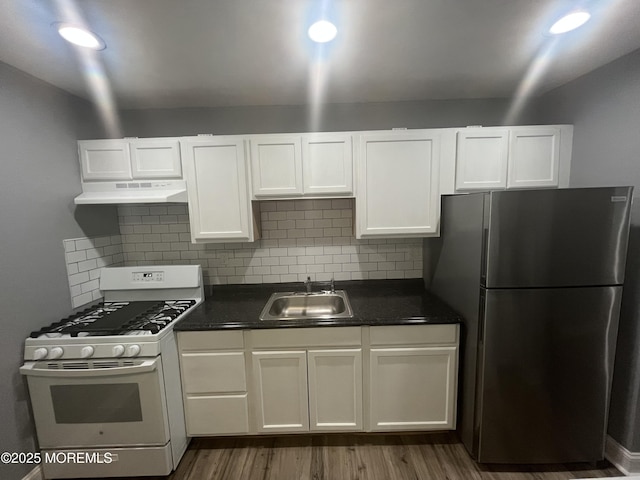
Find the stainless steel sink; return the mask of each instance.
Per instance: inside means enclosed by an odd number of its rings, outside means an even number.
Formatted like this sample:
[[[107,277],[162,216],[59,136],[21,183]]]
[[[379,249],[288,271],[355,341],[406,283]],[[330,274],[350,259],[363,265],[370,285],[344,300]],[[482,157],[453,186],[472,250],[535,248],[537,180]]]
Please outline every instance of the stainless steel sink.
[[[327,291],[306,293],[300,292],[290,292],[276,293],[272,294],[262,311],[260,315],[260,320],[290,320],[334,318],[349,318],[353,317],[353,313],[346,292],[341,290],[331,292]]]

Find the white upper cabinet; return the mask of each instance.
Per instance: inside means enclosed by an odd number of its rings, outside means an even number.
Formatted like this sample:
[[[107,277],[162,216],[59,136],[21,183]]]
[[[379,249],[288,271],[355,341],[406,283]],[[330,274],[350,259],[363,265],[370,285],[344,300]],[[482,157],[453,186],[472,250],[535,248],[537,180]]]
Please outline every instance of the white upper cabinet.
[[[560,132],[559,128],[531,126],[532,127],[512,127],[510,134],[507,188],[557,187],[559,182],[560,146]]]
[[[529,188],[541,188],[568,187],[572,144],[573,127],[569,125],[539,126],[482,127],[460,129],[457,133],[455,190],[460,191]]]
[[[358,187],[356,199],[356,238],[366,238],[380,236],[395,237],[427,236],[439,232],[440,201],[439,186],[439,132],[432,130],[415,130],[398,132],[371,132],[360,135],[359,146],[358,177]]]
[[[265,135],[250,137],[253,193],[257,197],[282,196],[298,196],[303,194],[302,173],[301,135]]]
[[[182,178],[182,172],[180,150],[180,145],[178,139],[164,138],[156,139],[139,139],[130,141],[130,150],[132,173],[134,179],[143,178]]]
[[[507,184],[507,166],[509,138],[509,133],[507,129],[483,128],[479,129],[468,129],[458,132],[457,145],[456,178],[456,189],[460,191],[476,189],[504,189]]]
[[[147,139],[115,139],[78,141],[83,181],[109,181],[139,179],[182,179],[182,172],[179,142],[177,138],[151,138]]]
[[[129,145],[127,140],[119,139],[111,139],[109,140],[93,140],[79,141],[78,145],[83,180],[127,180],[132,179]]]
[[[253,193],[256,198],[276,197],[323,196],[331,195],[348,196],[353,193],[353,158],[352,135],[348,133],[310,133],[306,134],[287,134],[258,135],[250,137]]]
[[[352,134],[330,133],[318,133],[316,134],[307,134],[302,137],[303,190],[305,195],[310,194],[324,195],[328,194],[349,195],[353,193],[353,161]]]
[[[216,137],[186,139],[182,140],[182,149],[188,193],[189,216],[191,225],[191,236],[194,243],[225,241],[254,241],[253,221],[248,183],[248,172],[243,137],[227,136]]]

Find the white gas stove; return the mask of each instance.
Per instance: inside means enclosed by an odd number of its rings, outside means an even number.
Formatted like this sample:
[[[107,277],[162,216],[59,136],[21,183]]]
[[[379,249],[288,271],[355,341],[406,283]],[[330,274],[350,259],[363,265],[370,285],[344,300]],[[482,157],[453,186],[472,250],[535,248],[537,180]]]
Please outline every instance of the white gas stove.
[[[106,268],[101,271],[100,287],[105,301],[33,333],[25,341],[25,363],[19,371],[27,376],[39,444],[43,451],[43,471],[45,478],[112,477],[120,476],[165,475],[174,470],[187,446],[180,382],[177,347],[173,327],[177,321],[190,313],[204,299],[201,267],[191,266],[153,266]],[[55,452],[78,452],[110,460],[93,463],[45,462],[44,458],[55,458]]]

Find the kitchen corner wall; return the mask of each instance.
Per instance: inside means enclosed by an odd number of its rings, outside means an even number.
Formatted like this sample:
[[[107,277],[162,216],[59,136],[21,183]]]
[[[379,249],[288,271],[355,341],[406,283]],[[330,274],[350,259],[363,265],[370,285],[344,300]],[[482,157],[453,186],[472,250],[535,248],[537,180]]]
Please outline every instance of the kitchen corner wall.
[[[148,206],[140,205],[119,207],[118,211],[125,265],[184,264],[198,264],[202,265],[205,285],[224,284],[303,282],[309,275],[314,281],[343,280],[416,278],[422,278],[422,239],[356,240],[353,231],[353,216],[354,208],[352,199],[260,201],[260,219],[262,239],[252,243],[191,244],[187,205]]]
[[[67,239],[63,241],[71,297],[72,307],[76,308],[100,299],[103,295],[99,288],[100,272],[103,267],[117,267],[123,265],[122,242],[120,235],[109,235],[100,237]]]

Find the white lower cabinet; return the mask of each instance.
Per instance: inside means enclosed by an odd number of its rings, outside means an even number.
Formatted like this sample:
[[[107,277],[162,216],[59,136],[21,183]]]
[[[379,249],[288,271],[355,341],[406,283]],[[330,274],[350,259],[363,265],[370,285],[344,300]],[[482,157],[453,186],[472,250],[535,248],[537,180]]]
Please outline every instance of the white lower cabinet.
[[[362,353],[361,348],[337,350],[333,349],[319,350],[308,350],[308,360],[309,408],[310,415],[310,431],[359,431],[363,429],[362,418]]]
[[[187,431],[192,436],[328,432],[444,430],[455,429],[456,391],[459,329],[457,325],[421,325],[416,326],[336,327],[234,331],[178,332],[178,339]]]
[[[362,400],[362,356],[360,327],[343,327],[339,328],[309,328],[284,331],[276,330],[251,331],[253,374],[255,416],[259,433],[282,432],[286,433],[316,431],[332,432],[343,431],[361,431],[363,427]]]
[[[370,410],[369,425],[371,431],[446,430],[455,428],[458,343],[458,325],[423,325],[421,326],[371,327],[369,391]]]
[[[284,351],[252,352],[256,407],[257,430],[264,433],[269,432],[292,432],[309,431],[309,426],[306,361],[306,351]]]
[[[229,332],[205,331],[207,332],[178,332],[178,341],[187,434],[191,436],[245,434],[250,432],[248,393],[247,386],[243,335],[241,331]]]

